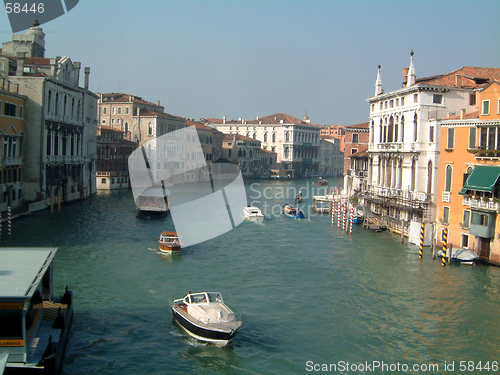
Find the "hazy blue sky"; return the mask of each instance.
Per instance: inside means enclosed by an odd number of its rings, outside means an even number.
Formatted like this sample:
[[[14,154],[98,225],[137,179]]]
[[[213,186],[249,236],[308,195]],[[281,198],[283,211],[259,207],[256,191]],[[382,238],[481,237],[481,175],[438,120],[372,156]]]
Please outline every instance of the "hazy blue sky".
[[[418,77],[447,73],[465,66],[500,67],[500,0],[411,1],[309,0],[198,0],[141,1],[123,0],[80,0],[77,6],[66,14],[42,26],[46,36],[46,57],[69,56],[83,66],[91,67],[90,87],[93,92],[126,92],[153,102],[160,100],[168,113],[197,120],[204,117],[253,119],[279,112],[302,118],[307,110],[312,123],[350,125],[368,121],[368,97],[373,96],[378,63],[382,64],[382,81],[385,92],[400,88],[402,80],[401,68],[409,66],[411,48],[415,51],[415,70]],[[6,13],[0,12],[0,42],[11,41],[11,31]]]

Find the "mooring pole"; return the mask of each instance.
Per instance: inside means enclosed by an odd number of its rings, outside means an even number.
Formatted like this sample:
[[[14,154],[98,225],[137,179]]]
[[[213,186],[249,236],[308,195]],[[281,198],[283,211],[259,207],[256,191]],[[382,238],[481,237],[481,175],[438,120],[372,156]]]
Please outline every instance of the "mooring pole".
[[[442,265],[443,267],[446,266],[447,256],[447,244],[448,228],[444,228],[443,231],[443,248]]]
[[[423,257],[423,252],[424,240],[425,228],[425,224],[423,221],[421,225],[420,238],[419,256],[420,259],[424,258]]]

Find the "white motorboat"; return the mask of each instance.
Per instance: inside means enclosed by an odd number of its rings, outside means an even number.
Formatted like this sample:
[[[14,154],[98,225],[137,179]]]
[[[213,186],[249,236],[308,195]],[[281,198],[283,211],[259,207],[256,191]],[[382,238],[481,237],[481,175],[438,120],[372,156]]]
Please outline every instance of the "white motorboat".
[[[252,221],[263,221],[264,217],[264,216],[261,211],[258,207],[252,206],[248,205],[250,206],[245,207],[243,211],[246,219]]]
[[[212,343],[223,346],[227,345],[233,338],[241,326],[242,322],[240,318],[235,316],[234,312],[224,304],[221,294],[216,292],[210,292],[192,293],[188,292],[184,298],[175,300],[171,306],[173,317],[180,326],[184,330],[191,336],[201,341]]]
[[[458,248],[456,249],[452,249],[451,260],[451,261],[462,264],[467,264],[471,265],[478,261],[479,257],[473,250],[465,248]],[[443,256],[443,252],[441,249],[438,253],[438,256],[442,257]]]

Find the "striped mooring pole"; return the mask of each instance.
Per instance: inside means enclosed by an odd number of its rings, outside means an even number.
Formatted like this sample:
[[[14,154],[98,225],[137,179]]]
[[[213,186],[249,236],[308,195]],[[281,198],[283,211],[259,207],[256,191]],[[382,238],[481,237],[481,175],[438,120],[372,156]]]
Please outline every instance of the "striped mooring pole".
[[[447,249],[448,247],[447,242],[448,228],[444,228],[443,231],[443,248],[442,265],[443,267],[446,266],[447,254]]]
[[[419,256],[420,259],[424,258],[423,257],[423,252],[424,240],[425,228],[425,224],[423,221],[421,225],[420,238]]]
[[[11,208],[9,205],[7,208],[7,213],[8,229],[8,235],[10,236],[12,231],[11,230]]]
[[[332,226],[334,225],[334,221],[335,205],[335,197],[333,197],[331,207],[331,222]]]
[[[337,211],[337,226],[340,230],[341,216],[341,199],[339,199]]]
[[[345,231],[346,229],[346,202],[345,200],[343,204],[342,215],[342,222],[343,222],[342,226],[342,230]]]
[[[354,204],[352,203],[351,202],[350,219],[350,225],[349,232],[352,236],[353,223],[354,211]]]

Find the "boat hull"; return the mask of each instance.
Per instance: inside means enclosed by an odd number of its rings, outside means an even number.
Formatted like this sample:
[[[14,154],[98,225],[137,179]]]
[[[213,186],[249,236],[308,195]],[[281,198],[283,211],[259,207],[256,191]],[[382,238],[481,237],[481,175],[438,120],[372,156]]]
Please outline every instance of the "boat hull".
[[[197,324],[189,319],[187,313],[183,313],[181,309],[175,305],[171,305],[172,314],[174,319],[181,327],[187,333],[191,336],[201,341],[207,342],[223,346],[227,345],[234,337],[238,330],[224,330],[210,329]]]

